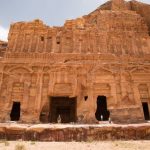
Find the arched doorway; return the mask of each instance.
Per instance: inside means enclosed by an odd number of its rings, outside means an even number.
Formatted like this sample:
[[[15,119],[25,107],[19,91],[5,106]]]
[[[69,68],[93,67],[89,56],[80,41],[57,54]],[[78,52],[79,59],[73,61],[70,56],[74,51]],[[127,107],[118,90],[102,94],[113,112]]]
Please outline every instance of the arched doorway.
[[[95,115],[95,116],[98,121],[103,121],[101,120],[106,121],[109,119],[110,113],[107,109],[107,102],[106,98],[107,100],[106,96],[98,96],[97,99],[97,109]]]

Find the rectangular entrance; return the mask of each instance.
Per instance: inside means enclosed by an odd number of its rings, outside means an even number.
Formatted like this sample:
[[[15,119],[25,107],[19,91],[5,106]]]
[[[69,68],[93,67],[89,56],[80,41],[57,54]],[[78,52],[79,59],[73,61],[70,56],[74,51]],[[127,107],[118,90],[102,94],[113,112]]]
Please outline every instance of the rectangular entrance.
[[[20,102],[13,102],[12,109],[10,115],[11,121],[19,121],[20,117]]]
[[[148,103],[146,102],[142,102],[143,109],[145,120],[149,120],[150,118],[149,110],[148,105]]]
[[[57,123],[57,119],[60,114],[61,120],[61,122],[64,123],[75,122],[76,120],[76,98],[62,97],[51,97],[50,102],[50,110],[49,115],[50,113],[49,117],[50,115],[50,122],[55,123]]]

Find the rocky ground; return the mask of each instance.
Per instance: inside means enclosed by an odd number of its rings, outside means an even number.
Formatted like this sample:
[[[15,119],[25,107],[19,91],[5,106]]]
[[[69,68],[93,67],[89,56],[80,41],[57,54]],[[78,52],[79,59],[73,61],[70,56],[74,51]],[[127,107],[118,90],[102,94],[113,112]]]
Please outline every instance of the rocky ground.
[[[142,150],[149,150],[150,148],[150,141],[116,141],[98,142],[33,142],[33,141],[28,142],[18,141],[14,142],[6,141],[1,141],[0,144],[0,150]]]
[[[0,124],[0,139],[4,139],[10,141],[14,141],[22,139],[22,140],[29,141],[35,141],[48,142],[46,141],[53,142],[58,142],[56,141],[63,142],[70,142],[74,141],[79,142],[84,141],[89,142],[94,141],[98,141],[125,140],[150,140],[150,124],[148,121],[147,123],[135,124],[128,124],[124,125],[118,124],[92,124],[94,125],[86,124],[34,124],[36,125],[30,124],[6,123]]]

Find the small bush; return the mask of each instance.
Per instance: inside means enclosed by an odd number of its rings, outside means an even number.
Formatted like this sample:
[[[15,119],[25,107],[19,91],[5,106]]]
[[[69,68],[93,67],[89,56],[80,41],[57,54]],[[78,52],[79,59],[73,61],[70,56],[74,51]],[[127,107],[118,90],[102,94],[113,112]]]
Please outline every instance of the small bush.
[[[9,146],[9,142],[8,141],[4,141],[5,146]]]
[[[26,149],[25,145],[21,144],[17,144],[15,147],[15,150],[26,150]]]
[[[31,141],[30,145],[31,143],[31,145],[35,145],[35,141]]]
[[[7,140],[2,140],[4,139],[0,140],[0,143],[3,143]]]

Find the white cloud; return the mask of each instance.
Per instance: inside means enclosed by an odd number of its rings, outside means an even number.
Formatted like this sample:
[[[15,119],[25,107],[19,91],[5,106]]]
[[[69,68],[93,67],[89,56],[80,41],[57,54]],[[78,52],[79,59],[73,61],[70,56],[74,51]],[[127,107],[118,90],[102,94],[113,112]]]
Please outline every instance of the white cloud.
[[[7,41],[8,34],[9,30],[1,26],[0,27],[0,40]]]

